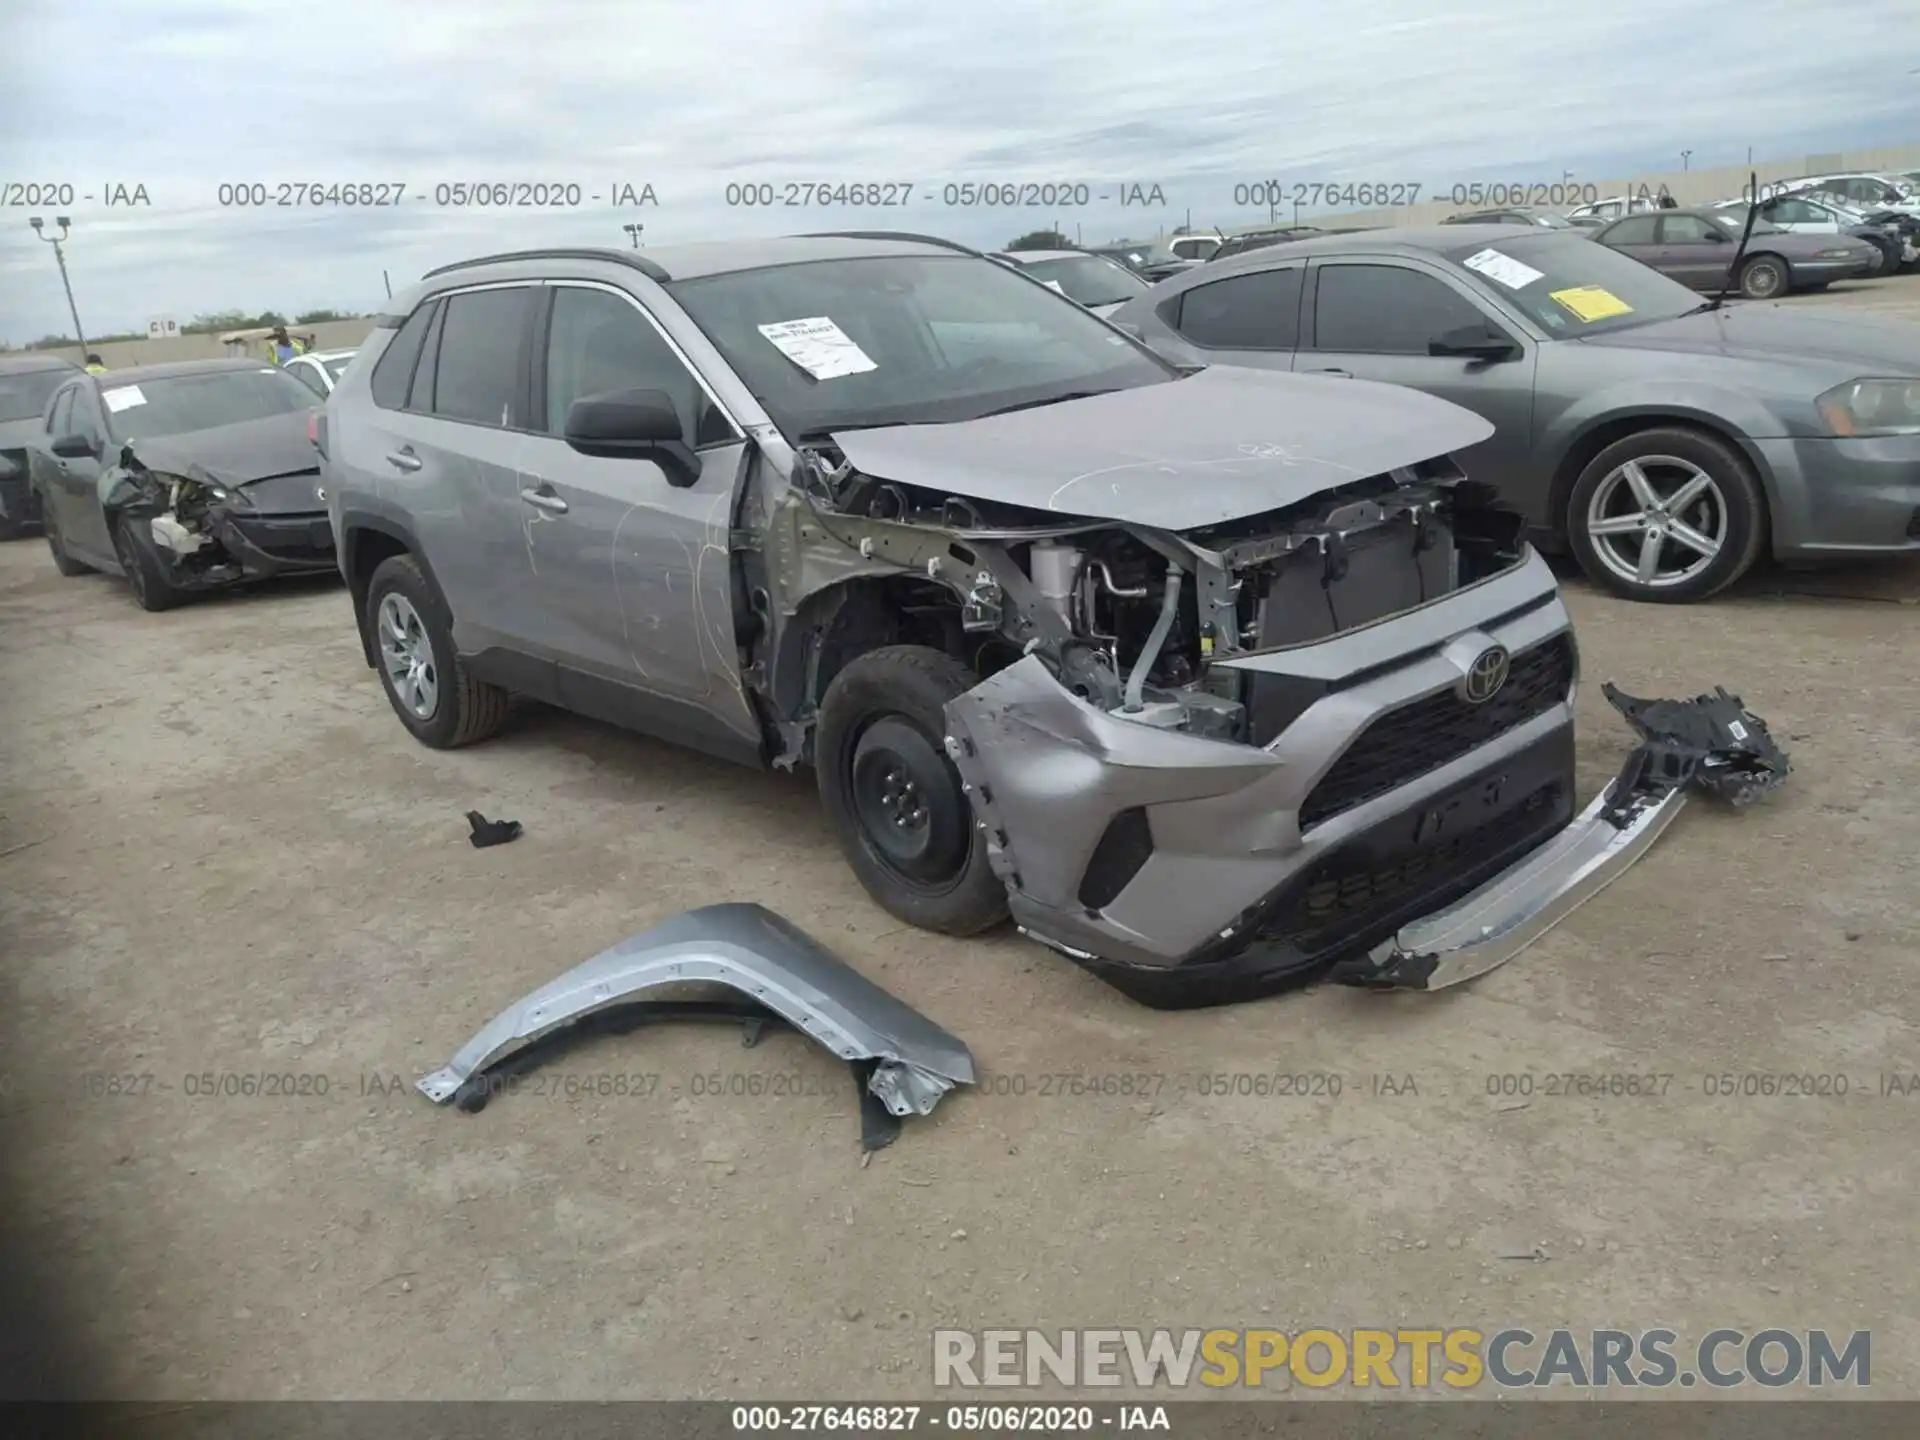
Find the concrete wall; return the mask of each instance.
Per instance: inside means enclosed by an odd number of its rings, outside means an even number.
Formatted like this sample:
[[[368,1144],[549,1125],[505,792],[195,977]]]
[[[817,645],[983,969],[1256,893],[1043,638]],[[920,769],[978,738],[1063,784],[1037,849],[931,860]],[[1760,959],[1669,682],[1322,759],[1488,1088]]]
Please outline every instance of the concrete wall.
[[[214,334],[180,336],[172,339],[102,343],[91,347],[111,369],[195,359],[224,358],[229,353]],[[345,320],[306,326],[289,326],[290,332],[313,336],[316,350],[355,349],[373,329],[373,320]],[[57,347],[48,351],[81,363],[85,352],[78,346]],[[256,342],[249,350],[234,353],[255,356],[264,355],[264,345]]]
[[[1753,173],[1764,187],[1769,181],[1795,178],[1804,174],[1846,171],[1898,172],[1920,168],[1920,143],[1841,153],[1802,156],[1784,160],[1712,168],[1598,179],[1578,175],[1563,183],[1558,176],[1529,174],[1518,170],[1506,183],[1568,184],[1581,186],[1582,199],[1646,191],[1657,195],[1664,186],[1682,207],[1698,205],[1740,194]],[[1300,222],[1335,228],[1345,225],[1408,226],[1437,223],[1465,209],[1495,208],[1501,203],[1490,199],[1481,204],[1454,204],[1450,196],[1435,201],[1396,209],[1300,216]],[[1265,219],[1231,227],[1234,232],[1265,227]],[[1294,223],[1290,207],[1282,207],[1279,223]],[[1579,202],[1539,207],[1564,212]]]

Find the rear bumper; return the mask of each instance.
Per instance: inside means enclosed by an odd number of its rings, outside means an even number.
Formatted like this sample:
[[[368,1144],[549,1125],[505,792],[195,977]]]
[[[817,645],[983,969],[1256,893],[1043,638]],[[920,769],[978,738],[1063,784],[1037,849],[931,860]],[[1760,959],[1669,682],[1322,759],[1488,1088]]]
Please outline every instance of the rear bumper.
[[[1749,450],[1771,482],[1769,486],[1774,552],[1778,558],[1813,558],[1871,553],[1920,552],[1920,434],[1871,438],[1792,438],[1747,441]]]

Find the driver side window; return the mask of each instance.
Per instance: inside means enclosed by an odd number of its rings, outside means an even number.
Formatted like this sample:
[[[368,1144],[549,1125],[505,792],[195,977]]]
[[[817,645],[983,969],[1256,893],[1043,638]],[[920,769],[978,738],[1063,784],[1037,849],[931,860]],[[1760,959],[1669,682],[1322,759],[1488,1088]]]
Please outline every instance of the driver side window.
[[[97,448],[104,447],[108,438],[104,417],[100,405],[89,387],[81,386],[76,394],[71,423],[72,430],[87,437]]]
[[[1447,331],[1466,326],[1486,326],[1487,318],[1478,308],[1438,278],[1403,266],[1371,264],[1328,264],[1318,270],[1314,349],[1324,352],[1429,355],[1429,342]]]
[[[74,400],[78,387],[70,386],[57,394],[52,404],[47,421],[47,430],[50,438],[58,438],[72,432],[71,421]]]

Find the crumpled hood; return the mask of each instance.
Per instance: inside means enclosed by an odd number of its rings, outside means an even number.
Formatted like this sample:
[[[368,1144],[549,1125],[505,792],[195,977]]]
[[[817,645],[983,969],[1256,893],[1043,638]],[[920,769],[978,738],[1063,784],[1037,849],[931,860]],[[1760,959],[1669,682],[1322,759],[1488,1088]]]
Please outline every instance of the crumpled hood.
[[[307,412],[301,411],[199,431],[127,441],[126,449],[147,469],[177,475],[222,488],[244,490],[258,511],[312,511],[324,508],[314,495],[319,456],[307,434]]]
[[[1774,362],[1832,361],[1851,376],[1920,376],[1920,327],[1908,322],[1811,310],[1803,306],[1772,303],[1736,302],[1719,310],[1699,312],[1580,340],[1585,345],[1715,355]]]
[[[1292,505],[1323,491],[1477,444],[1494,433],[1491,423],[1457,405],[1407,388],[1366,381],[1213,366],[1177,380],[975,420],[835,433],[832,440],[854,466],[871,476],[973,499],[1174,530],[1193,529]]]

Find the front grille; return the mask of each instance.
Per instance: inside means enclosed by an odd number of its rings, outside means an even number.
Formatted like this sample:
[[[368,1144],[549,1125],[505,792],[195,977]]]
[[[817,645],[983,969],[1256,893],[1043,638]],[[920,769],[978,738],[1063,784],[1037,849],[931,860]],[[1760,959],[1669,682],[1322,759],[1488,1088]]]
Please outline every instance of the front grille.
[[[1534,836],[1564,810],[1568,787],[1558,780],[1543,786],[1489,824],[1387,859],[1362,853],[1334,854],[1312,872],[1287,903],[1259,923],[1262,938],[1285,941],[1310,954],[1327,951],[1351,935],[1377,927],[1379,920],[1416,896],[1437,894]]]
[[[1300,823],[1303,830],[1393,790],[1451,762],[1564,701],[1574,678],[1575,656],[1571,636],[1563,635],[1513,655],[1507,682],[1491,700],[1475,706],[1448,690],[1425,697],[1380,716],[1359,736],[1309,794],[1300,811]]]

